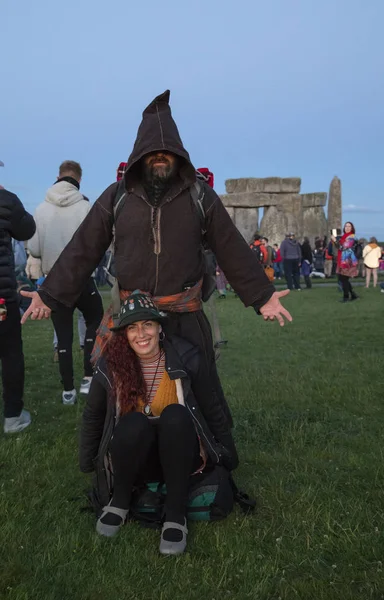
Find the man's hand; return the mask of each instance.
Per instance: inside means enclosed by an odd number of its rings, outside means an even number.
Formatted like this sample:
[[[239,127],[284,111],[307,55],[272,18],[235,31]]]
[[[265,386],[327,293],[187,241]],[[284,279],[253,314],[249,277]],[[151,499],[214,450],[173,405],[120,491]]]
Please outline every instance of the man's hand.
[[[288,295],[290,292],[290,290],[285,290],[280,292],[274,292],[268,302],[260,308],[260,312],[265,320],[271,320],[271,321],[275,319],[279,322],[280,326],[284,326],[285,322],[283,317],[285,317],[288,321],[292,322],[292,317],[290,313],[283,307],[279,300],[281,298]]]
[[[41,299],[37,292],[29,292],[21,290],[20,293],[22,296],[33,299],[29,307],[25,312],[21,320],[21,323],[24,324],[30,315],[32,320],[39,320],[46,319],[50,318],[51,313],[51,309],[44,304]]]

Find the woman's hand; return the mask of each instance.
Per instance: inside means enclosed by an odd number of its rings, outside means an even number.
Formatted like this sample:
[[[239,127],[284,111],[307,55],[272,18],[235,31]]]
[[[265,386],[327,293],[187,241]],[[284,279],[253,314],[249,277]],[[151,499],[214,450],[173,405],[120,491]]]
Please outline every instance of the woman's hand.
[[[336,240],[336,237],[333,235],[331,235],[331,239],[335,244]]]

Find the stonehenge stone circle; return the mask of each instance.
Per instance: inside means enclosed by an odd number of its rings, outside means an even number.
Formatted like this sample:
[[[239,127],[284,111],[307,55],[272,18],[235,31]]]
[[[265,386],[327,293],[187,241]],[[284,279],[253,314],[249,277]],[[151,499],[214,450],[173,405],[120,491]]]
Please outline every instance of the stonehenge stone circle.
[[[268,178],[252,178],[230,179],[225,182],[226,188],[226,194],[220,196],[231,218],[247,242],[251,241],[253,234],[258,232],[267,237],[271,243],[281,243],[288,232],[294,232],[299,241],[306,235],[312,243],[316,237],[329,236],[328,229],[341,227],[341,219],[342,205],[340,180],[336,177],[331,182],[328,205],[328,220],[324,208],[327,203],[327,193],[323,192],[300,194],[301,179],[296,177],[288,178],[270,177]],[[259,224],[259,208],[264,208],[262,219]]]

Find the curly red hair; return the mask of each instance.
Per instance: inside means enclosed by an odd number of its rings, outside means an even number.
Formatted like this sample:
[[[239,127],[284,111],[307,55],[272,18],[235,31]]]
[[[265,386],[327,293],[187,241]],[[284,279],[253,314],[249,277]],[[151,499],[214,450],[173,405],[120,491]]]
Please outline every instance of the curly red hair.
[[[112,389],[113,397],[119,401],[120,409],[122,415],[135,411],[140,397],[145,398],[147,393],[147,389],[138,357],[129,345],[126,335],[126,331],[124,328],[122,331],[114,332],[109,341],[105,349],[105,353],[108,371],[111,375],[112,381]]]

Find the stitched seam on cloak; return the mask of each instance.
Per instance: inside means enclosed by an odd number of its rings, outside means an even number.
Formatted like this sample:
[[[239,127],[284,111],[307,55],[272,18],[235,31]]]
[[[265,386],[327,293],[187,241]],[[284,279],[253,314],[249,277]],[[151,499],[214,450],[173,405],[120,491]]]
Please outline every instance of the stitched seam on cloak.
[[[96,204],[104,210],[108,215],[112,215],[111,211],[110,213],[97,199]]]
[[[158,105],[156,105],[157,116],[158,118],[160,130],[162,143],[163,148],[165,148],[163,132],[161,121],[161,119],[159,113]]]

